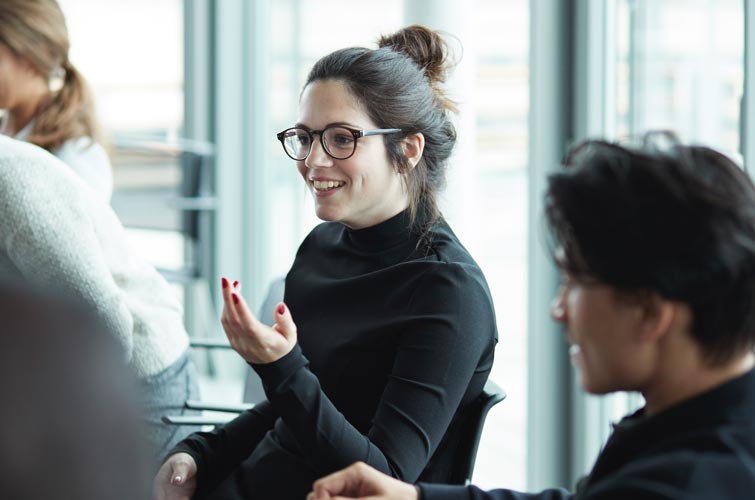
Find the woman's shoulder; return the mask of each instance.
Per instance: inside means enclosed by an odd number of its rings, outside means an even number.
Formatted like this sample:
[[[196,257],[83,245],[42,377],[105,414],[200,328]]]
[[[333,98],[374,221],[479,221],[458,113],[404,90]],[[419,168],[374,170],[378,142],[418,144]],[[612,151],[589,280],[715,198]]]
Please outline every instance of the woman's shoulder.
[[[112,171],[109,156],[102,146],[89,137],[80,137],[67,140],[59,148],[54,151],[55,155],[81,177],[94,191],[103,196],[106,200],[110,198],[113,186]]]
[[[419,315],[427,317],[445,317],[449,322],[468,321],[474,323],[475,328],[481,339],[497,339],[497,332],[494,303],[488,284],[481,270],[474,261],[456,260],[435,260],[422,266],[422,274],[415,280],[406,280],[407,285],[411,288],[410,297],[407,302],[409,308]]]
[[[421,278],[418,284],[418,289],[425,290],[421,293],[431,292],[433,293],[465,295],[470,298],[474,297],[478,299],[482,297],[490,298],[490,291],[485,277],[479,266],[472,260],[467,261],[462,259],[450,260],[432,260],[422,267]]]
[[[109,166],[109,158],[103,146],[90,137],[86,136],[82,136],[69,139],[62,143],[53,153],[58,157],[65,157],[72,158],[76,157],[91,161],[103,162]]]
[[[60,165],[60,161],[48,152],[38,146],[8,137],[0,134],[0,172],[1,186],[10,192],[28,189],[32,185],[46,186],[52,183],[65,182],[59,179],[55,171]]]
[[[478,265],[468,250],[461,242],[448,223],[443,218],[435,223],[429,231],[424,236],[423,241],[427,254],[433,256],[439,262],[449,264],[456,264],[466,268],[479,269]]]
[[[87,214],[99,212],[92,204],[90,190],[62,161],[47,151],[35,145],[0,135],[0,213],[7,215],[5,222],[9,224],[23,220],[56,221],[67,220],[71,223],[82,224],[90,219]]]
[[[490,297],[488,285],[481,268],[445,220],[441,219],[425,234],[424,249],[422,245],[417,248],[423,255],[425,282],[439,283],[447,283],[457,290],[476,290],[476,295],[482,294]]]

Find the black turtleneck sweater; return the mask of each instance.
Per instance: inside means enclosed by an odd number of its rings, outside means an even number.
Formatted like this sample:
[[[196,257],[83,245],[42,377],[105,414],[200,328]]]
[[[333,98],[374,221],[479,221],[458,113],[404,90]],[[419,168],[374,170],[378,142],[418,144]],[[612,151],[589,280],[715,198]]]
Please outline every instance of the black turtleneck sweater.
[[[580,481],[574,495],[564,490],[546,490],[538,494],[528,494],[507,490],[483,491],[475,487],[461,487],[421,484],[421,500],[715,500],[741,500],[755,498],[755,370],[744,375],[655,415],[646,417],[642,409],[618,423],[589,475]]]
[[[199,498],[303,499],[317,478],[361,460],[386,473],[409,482],[417,480],[459,408],[480,394],[491,368],[497,335],[492,299],[480,269],[444,221],[437,222],[423,237],[409,230],[406,212],[377,225],[356,231],[334,222],[318,225],[302,243],[286,280],[285,299],[298,329],[298,346],[275,363],[253,366],[262,379],[268,400],[213,432],[193,434],[173,450],[189,452],[198,463]]]

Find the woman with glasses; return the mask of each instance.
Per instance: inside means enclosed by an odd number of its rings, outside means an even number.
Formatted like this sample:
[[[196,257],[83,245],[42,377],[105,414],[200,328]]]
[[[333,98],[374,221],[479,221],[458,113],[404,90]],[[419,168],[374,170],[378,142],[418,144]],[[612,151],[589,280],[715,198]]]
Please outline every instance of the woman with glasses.
[[[479,396],[491,367],[497,335],[492,300],[483,274],[439,213],[436,198],[457,136],[449,115],[454,108],[440,88],[447,70],[445,42],[436,32],[414,25],[380,40],[379,49],[346,48],[327,55],[314,65],[300,97],[298,124],[277,134],[286,154],[291,157],[313,197],[317,216],[326,222],[316,227],[301,244],[285,284],[285,301],[276,306],[274,326],[263,325],[253,316],[241,295],[239,283],[222,279],[225,304],[221,320],[231,344],[261,377],[268,400],[215,431],[194,434],[175,447],[155,479],[156,499],[203,498],[302,499],[318,476],[360,459],[395,477],[410,481],[433,476],[426,467],[460,408]]]
[[[34,144],[50,151],[72,169],[104,200],[109,201],[112,191],[113,180],[109,157],[98,141],[97,122],[90,93],[85,81],[69,59],[69,38],[65,19],[57,0],[1,0],[0,5],[0,109],[5,110],[0,117],[0,133]]]

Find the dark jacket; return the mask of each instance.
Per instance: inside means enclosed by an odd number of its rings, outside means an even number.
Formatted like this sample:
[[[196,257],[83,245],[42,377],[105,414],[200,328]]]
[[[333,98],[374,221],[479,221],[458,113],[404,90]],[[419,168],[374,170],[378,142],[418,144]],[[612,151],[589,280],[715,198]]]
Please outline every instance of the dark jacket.
[[[623,419],[615,428],[589,475],[580,481],[574,494],[561,490],[546,490],[537,494],[528,494],[507,490],[483,491],[474,487],[455,487],[420,484],[422,500],[544,500],[570,499],[575,500],[666,500],[675,499],[696,500],[755,499],[755,370],[651,417],[644,417],[644,408]]]

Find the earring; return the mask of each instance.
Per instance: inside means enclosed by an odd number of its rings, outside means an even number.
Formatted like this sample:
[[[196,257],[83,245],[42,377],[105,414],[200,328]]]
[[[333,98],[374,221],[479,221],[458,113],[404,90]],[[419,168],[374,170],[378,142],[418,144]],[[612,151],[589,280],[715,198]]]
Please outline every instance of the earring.
[[[53,71],[48,80],[48,87],[51,93],[56,93],[63,88],[64,84],[65,76],[65,71],[62,67],[58,67]]]

